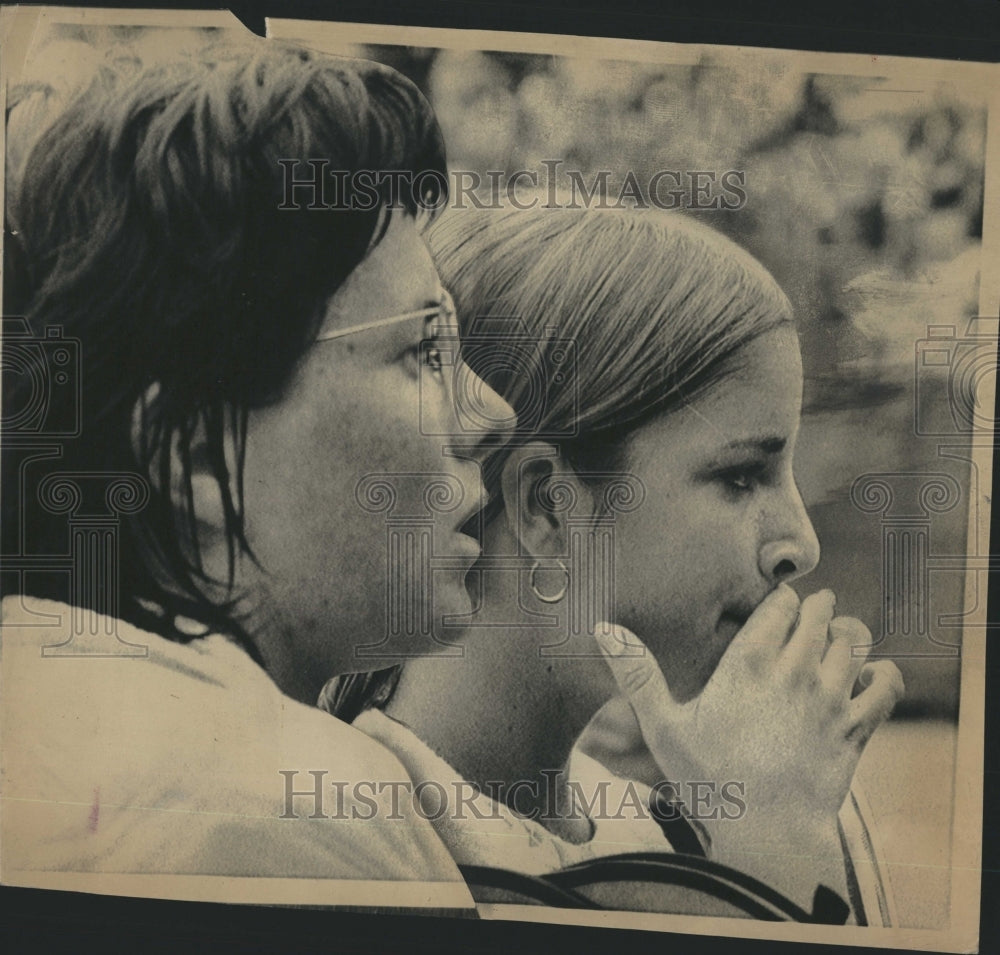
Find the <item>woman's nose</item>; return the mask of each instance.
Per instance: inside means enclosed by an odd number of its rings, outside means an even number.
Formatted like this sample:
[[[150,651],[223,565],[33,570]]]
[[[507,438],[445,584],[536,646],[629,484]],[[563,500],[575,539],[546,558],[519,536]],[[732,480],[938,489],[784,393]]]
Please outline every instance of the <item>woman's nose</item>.
[[[480,377],[463,361],[455,372],[453,398],[459,426],[458,433],[469,437],[470,441],[488,452],[507,443],[517,424],[517,418],[514,409],[484,379]]]
[[[776,533],[763,544],[760,551],[760,570],[764,577],[773,583],[789,582],[814,570],[820,560],[820,546],[816,533],[797,488],[793,486],[792,500],[783,508],[782,519],[776,528]]]

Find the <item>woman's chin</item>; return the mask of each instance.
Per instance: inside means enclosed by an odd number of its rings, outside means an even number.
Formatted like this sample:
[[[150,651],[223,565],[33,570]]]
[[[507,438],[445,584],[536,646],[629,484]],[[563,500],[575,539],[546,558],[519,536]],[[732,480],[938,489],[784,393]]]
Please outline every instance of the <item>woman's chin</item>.
[[[433,614],[435,635],[441,643],[448,645],[457,643],[469,627],[475,625],[474,611],[478,604],[474,588],[469,585],[468,575],[457,575],[454,580],[436,582],[434,595]]]

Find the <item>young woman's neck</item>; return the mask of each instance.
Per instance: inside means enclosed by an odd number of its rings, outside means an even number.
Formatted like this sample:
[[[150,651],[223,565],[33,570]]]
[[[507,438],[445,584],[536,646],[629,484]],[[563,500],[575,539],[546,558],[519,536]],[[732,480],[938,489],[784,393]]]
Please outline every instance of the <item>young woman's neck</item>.
[[[463,657],[427,657],[408,662],[385,712],[407,725],[466,779],[472,781],[488,794],[515,794],[513,810],[533,816],[559,836],[575,841],[586,841],[592,828],[588,819],[572,814],[564,770],[577,737],[597,710],[612,693],[611,676],[594,645],[594,655],[545,654],[544,647],[559,643],[560,628],[511,625],[511,621],[525,621],[517,571],[501,570],[484,590],[481,608],[466,640]],[[559,614],[559,606],[544,609]]]

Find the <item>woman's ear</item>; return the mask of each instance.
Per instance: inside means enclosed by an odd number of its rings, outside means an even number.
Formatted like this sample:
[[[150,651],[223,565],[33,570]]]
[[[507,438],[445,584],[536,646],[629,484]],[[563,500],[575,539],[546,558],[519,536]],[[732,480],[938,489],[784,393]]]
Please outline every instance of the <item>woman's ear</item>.
[[[589,492],[574,471],[563,459],[554,445],[539,441],[535,441],[513,450],[507,458],[501,476],[501,486],[508,528],[517,540],[523,553],[533,557],[557,556],[565,553],[568,539],[567,518],[590,500]]]
[[[226,512],[219,481],[212,467],[209,450],[203,427],[199,425],[191,437],[189,456],[190,478],[190,504],[193,508],[193,522],[189,520],[190,529],[184,539],[196,536],[191,552],[196,553],[202,569],[208,578],[217,581],[228,581],[230,572],[226,527]],[[172,499],[175,503],[175,513],[183,514],[188,502],[182,482],[184,473],[181,458],[175,443],[172,453],[173,457],[171,471],[173,480]],[[232,487],[232,473],[227,456],[227,476]]]
[[[177,536],[189,560],[201,569],[209,579],[224,581],[229,579],[229,554],[226,529],[226,511],[221,490],[212,466],[204,424],[200,422],[189,434],[186,450],[182,452],[180,435],[175,432],[170,441],[168,478],[169,482],[169,497],[176,525]],[[156,406],[159,395],[159,385],[153,384],[133,407],[132,432],[133,450],[138,460],[147,462],[147,477],[157,492],[163,492],[163,448],[150,447],[149,441],[157,411]],[[232,457],[227,439],[225,456],[229,480],[233,484]],[[190,496],[185,486],[190,480]],[[188,472],[185,477],[185,458]]]

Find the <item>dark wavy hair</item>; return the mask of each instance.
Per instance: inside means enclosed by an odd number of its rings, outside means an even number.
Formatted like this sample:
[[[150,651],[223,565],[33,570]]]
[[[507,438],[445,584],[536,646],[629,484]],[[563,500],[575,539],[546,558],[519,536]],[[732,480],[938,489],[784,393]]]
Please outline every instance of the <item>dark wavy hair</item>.
[[[242,478],[247,412],[280,400],[298,361],[315,336],[327,301],[383,236],[393,213],[417,214],[440,207],[440,195],[365,198],[351,207],[350,194],[340,196],[337,210],[286,206],[284,159],[301,160],[295,176],[305,179],[308,159],[326,160],[337,173],[399,169],[446,190],[445,148],[435,117],[416,87],[390,68],[364,61],[327,57],[277,42],[239,40],[146,69],[133,61],[103,65],[89,86],[72,97],[24,154],[6,205],[5,314],[23,315],[32,338],[43,339],[51,327],[79,342],[80,436],[58,441],[61,456],[25,469],[8,446],[3,456],[4,554],[17,553],[17,534],[39,553],[66,553],[67,524],[38,506],[39,484],[49,472],[137,472],[151,485],[150,503],[119,527],[120,616],[139,626],[185,641],[173,619],[181,615],[234,635],[255,652],[231,602],[220,602],[201,562],[192,487],[193,455],[213,476],[222,495],[231,593],[238,552],[253,557],[244,533]],[[4,579],[4,591],[19,587],[38,596],[67,599],[64,574],[33,574]],[[4,373],[3,396],[7,408],[23,406],[29,376]]]

